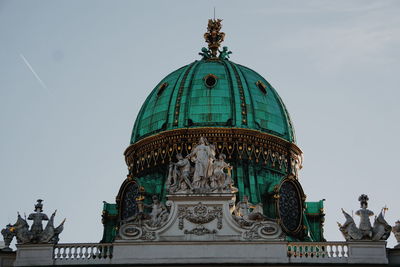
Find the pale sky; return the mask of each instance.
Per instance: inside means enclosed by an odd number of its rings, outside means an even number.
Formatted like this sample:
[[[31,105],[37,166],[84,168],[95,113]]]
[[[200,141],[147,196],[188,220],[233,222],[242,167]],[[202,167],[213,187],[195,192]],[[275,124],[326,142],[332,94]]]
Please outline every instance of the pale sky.
[[[309,201],[325,200],[325,238],[330,241],[344,240],[335,223],[344,221],[340,208],[355,212],[359,207],[358,196],[363,193],[370,195],[370,209],[377,213],[387,204],[386,220],[392,225],[400,218],[398,161],[400,128],[398,100],[400,96],[400,1],[321,1],[90,1],[4,1],[0,2],[0,168],[2,213],[0,217],[0,226],[15,222],[17,211],[29,214],[38,198],[44,199],[44,211],[50,215],[57,208],[56,224],[67,218],[60,242],[98,242],[102,236],[101,212],[102,201],[113,202],[120,186],[127,174],[123,153],[129,142],[131,131],[138,112],[146,97],[161,79],[174,70],[199,58],[198,53],[205,44],[203,34],[216,6],[217,17],[223,19],[223,30],[226,34],[225,43],[233,52],[231,60],[254,69],[268,80],[281,96],[291,115],[295,127],[298,145],[304,152],[304,166],[300,173],[300,181]],[[395,245],[395,238],[390,236],[389,247]]]

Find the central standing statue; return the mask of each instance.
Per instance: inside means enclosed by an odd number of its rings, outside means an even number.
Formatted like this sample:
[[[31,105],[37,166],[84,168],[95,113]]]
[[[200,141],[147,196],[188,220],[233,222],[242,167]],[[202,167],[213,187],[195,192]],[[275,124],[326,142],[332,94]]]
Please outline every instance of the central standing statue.
[[[198,144],[193,149],[185,158],[179,153],[176,156],[178,162],[170,162],[166,186],[167,192],[171,194],[210,193],[235,193],[239,190],[233,186],[234,184],[231,174],[232,166],[225,162],[226,156],[221,152],[216,160],[216,155],[215,146],[209,143],[205,137],[200,137]]]
[[[193,177],[193,181],[192,185],[195,190],[209,189],[208,181],[210,176],[211,176],[213,171],[212,164],[215,159],[215,150],[213,146],[209,144],[205,137],[201,137],[198,145],[194,148],[192,152],[186,156],[190,160],[195,163],[195,169]]]

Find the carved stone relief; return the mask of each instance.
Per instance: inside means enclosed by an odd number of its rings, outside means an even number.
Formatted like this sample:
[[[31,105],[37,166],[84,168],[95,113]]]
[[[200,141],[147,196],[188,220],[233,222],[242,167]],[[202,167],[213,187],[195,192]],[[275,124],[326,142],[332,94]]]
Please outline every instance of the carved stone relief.
[[[195,206],[194,207],[186,206],[182,206],[178,208],[179,229],[182,230],[184,229],[184,221],[186,220],[192,223],[197,225],[197,227],[188,231],[187,229],[183,232],[186,234],[205,235],[204,234],[216,233],[218,230],[210,230],[205,228],[204,224],[207,224],[217,219],[217,229],[222,229],[222,219],[223,215],[222,211],[222,207],[214,206],[209,207],[204,205],[200,202]]]

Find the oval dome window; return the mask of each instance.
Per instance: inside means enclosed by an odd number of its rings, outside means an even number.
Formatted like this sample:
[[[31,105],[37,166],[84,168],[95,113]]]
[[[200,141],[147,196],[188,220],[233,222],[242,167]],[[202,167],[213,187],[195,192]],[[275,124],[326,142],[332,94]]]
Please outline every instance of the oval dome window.
[[[164,82],[166,83],[161,84],[158,89],[157,94],[157,96],[160,96],[164,91],[167,87],[168,85],[168,83]]]
[[[217,78],[216,76],[212,74],[208,74],[208,75],[204,77],[204,81],[206,86],[209,88],[211,88],[215,86],[217,82]]]
[[[266,87],[266,86],[263,82],[259,80],[259,81],[256,82],[256,85],[263,94],[267,94]]]

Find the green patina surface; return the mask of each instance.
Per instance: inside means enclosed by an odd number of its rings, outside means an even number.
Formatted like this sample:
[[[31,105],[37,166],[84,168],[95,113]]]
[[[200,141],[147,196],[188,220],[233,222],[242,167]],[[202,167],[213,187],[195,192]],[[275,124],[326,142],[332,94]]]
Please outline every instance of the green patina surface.
[[[321,201],[313,202],[306,202],[306,206],[305,215],[307,223],[307,226],[309,230],[310,236],[312,239],[312,241],[316,241],[318,242],[325,241],[323,234],[324,211],[324,200],[319,200]]]
[[[100,242],[104,243],[113,242],[117,233],[117,228],[116,230],[118,213],[117,205],[114,202],[113,204],[104,202],[103,207],[103,212],[102,210],[103,217],[102,221],[104,227],[102,240]]]
[[[162,131],[183,128],[204,126],[246,128],[258,130],[269,133],[282,138],[290,142],[295,142],[295,135],[289,115],[281,99],[273,87],[260,75],[251,69],[227,60],[200,60],[185,66],[171,73],[162,80],[149,95],[138,114],[131,137],[131,144],[143,138]],[[214,75],[218,78],[215,86],[211,88],[207,87],[204,78],[210,74]],[[260,81],[265,87],[265,93],[260,89],[256,83]],[[161,90],[163,84],[168,86]]]
[[[295,144],[295,135],[291,120],[284,104],[274,88],[260,75],[251,69],[227,60],[199,60],[185,66],[173,72],[161,80],[145,101],[137,117],[131,136],[131,144],[149,136],[168,130],[193,127],[205,127],[244,128],[257,130],[277,136]],[[243,159],[226,159],[233,167],[232,176],[238,189],[237,200],[242,200],[244,195],[249,196],[249,201],[253,203],[263,203],[264,213],[271,218],[278,218],[274,196],[274,190],[288,174],[287,165],[275,166],[268,162],[263,163],[250,160],[243,153]],[[146,201],[150,201],[152,195],[159,195],[164,201],[166,196],[165,181],[168,171],[168,166],[164,165],[155,167],[147,173],[135,178],[139,184],[145,188]],[[306,202],[306,209],[303,215],[304,223],[308,230],[308,241],[323,241],[322,223],[323,219],[323,202]],[[103,237],[103,242],[112,242],[115,236],[116,222],[113,215],[118,212],[115,204],[104,204],[103,214],[105,230]],[[205,77],[211,74],[217,78],[215,86],[209,88],[205,83]],[[259,88],[259,81],[266,87]],[[296,240],[289,236],[287,240]]]

